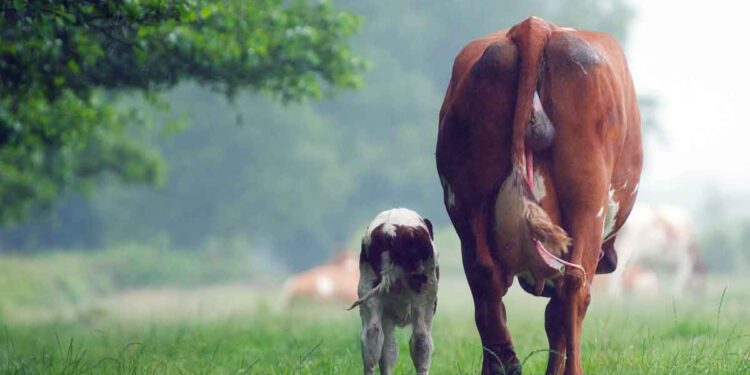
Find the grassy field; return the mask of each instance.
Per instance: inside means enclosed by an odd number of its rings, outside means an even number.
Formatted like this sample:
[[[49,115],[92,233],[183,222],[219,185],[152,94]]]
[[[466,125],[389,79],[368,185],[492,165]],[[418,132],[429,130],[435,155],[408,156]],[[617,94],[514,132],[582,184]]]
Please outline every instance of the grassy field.
[[[31,323],[21,317],[7,318],[0,336],[0,372],[7,374],[349,374],[361,372],[358,337],[359,325],[357,312],[344,312],[341,308],[304,305],[282,313],[273,308],[276,288],[237,287],[171,292],[171,309],[165,309],[164,294],[155,293],[103,300],[97,308],[89,307],[61,318]],[[585,370],[590,374],[750,374],[750,308],[746,302],[750,296],[747,280],[713,280],[705,296],[696,300],[674,300],[670,297],[639,301],[616,301],[596,295],[586,321],[583,346]],[[440,302],[433,332],[436,349],[433,359],[432,374],[477,374],[480,364],[480,349],[467,288],[462,279],[454,277],[441,283]],[[542,321],[544,300],[526,295],[515,286],[507,301],[510,327],[526,374],[543,374],[546,361],[546,341]],[[412,373],[407,347],[408,329],[400,332],[401,355],[396,374]],[[144,311],[161,310],[162,314],[143,315]]]

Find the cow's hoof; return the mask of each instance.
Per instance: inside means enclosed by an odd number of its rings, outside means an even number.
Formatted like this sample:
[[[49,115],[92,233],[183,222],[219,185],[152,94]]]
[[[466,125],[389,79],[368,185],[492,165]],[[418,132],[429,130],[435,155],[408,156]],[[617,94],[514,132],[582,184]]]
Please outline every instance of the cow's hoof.
[[[522,369],[520,364],[516,363],[517,364],[510,364],[506,369],[505,375],[522,375]]]
[[[484,349],[485,353],[483,358],[482,375],[521,375],[521,365],[512,346],[494,346],[494,350],[486,347]]]
[[[521,365],[516,357],[505,360],[503,364],[496,360],[492,360],[489,366],[489,371],[483,371],[483,374],[498,375],[521,375],[522,373]]]
[[[522,369],[520,363],[510,363],[504,366],[498,363],[494,363],[489,373],[492,375],[522,375]]]

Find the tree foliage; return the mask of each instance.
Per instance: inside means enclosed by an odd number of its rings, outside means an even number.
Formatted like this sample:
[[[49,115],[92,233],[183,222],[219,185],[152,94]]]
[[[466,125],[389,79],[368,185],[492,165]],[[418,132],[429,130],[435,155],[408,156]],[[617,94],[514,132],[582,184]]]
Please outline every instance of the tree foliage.
[[[112,175],[126,182],[158,182],[162,168],[158,154],[130,139],[126,125],[144,122],[143,111],[133,108],[126,110],[116,101],[122,93],[144,92],[151,103],[159,103],[156,94],[188,79],[231,97],[239,88],[249,88],[267,93],[285,102],[325,96],[337,88],[357,86],[363,64],[347,47],[346,42],[358,28],[358,19],[326,2],[312,3],[303,0],[286,3],[276,0],[245,1],[155,0],[72,1],[33,0],[29,1],[3,1],[0,6],[0,172],[0,222],[16,220],[28,213],[29,207],[50,205],[68,188],[81,188],[103,175]]]
[[[341,0],[336,5],[363,16],[363,30],[353,38],[352,47],[373,63],[364,76],[364,88],[324,101],[283,107],[256,94],[239,93],[231,106],[219,96],[195,85],[180,86],[165,96],[175,115],[189,118],[189,127],[172,137],[162,138],[152,134],[142,139],[154,144],[169,163],[169,177],[162,189],[126,188],[109,185],[98,190],[90,202],[72,198],[52,215],[33,224],[0,233],[6,247],[53,246],[98,246],[127,241],[166,238],[177,248],[194,248],[214,239],[244,237],[253,245],[270,249],[295,269],[317,262],[362,233],[363,227],[380,210],[403,205],[415,209],[439,226],[448,224],[434,162],[437,117],[455,55],[468,41],[512,25],[533,14],[565,26],[609,31],[622,40],[632,13],[622,0],[505,1],[476,4],[460,1],[418,2]],[[72,230],[77,222],[92,223],[83,230]]]

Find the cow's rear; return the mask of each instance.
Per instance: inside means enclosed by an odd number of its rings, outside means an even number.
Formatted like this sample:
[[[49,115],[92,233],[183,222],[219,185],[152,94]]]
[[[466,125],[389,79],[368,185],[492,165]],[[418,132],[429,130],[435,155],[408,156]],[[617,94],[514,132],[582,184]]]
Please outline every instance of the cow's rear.
[[[504,368],[518,368],[518,362],[505,323],[505,314],[501,299],[516,276],[527,291],[552,297],[545,317],[552,352],[547,372],[558,373],[564,365],[568,374],[580,374],[580,327],[590,298],[589,285],[596,270],[610,272],[616,263],[613,238],[626,219],[636,197],[642,161],[639,114],[634,90],[623,54],[616,41],[606,34],[562,28],[533,17],[506,31],[501,31],[467,44],[456,59],[451,80],[441,112],[436,157],[447,210],[461,240],[465,272],[475,301],[475,318],[485,350],[483,373],[498,373]]]
[[[382,375],[392,374],[398,355],[398,347],[395,335],[395,327],[409,325],[413,328],[410,342],[410,352],[416,372],[420,375],[428,375],[433,345],[430,329],[437,302],[437,286],[439,274],[436,251],[433,244],[432,223],[411,210],[398,208],[379,213],[370,224],[362,241],[360,264],[359,298],[352,307],[359,306],[363,325],[361,336],[362,354],[365,374],[373,374],[378,364]]]

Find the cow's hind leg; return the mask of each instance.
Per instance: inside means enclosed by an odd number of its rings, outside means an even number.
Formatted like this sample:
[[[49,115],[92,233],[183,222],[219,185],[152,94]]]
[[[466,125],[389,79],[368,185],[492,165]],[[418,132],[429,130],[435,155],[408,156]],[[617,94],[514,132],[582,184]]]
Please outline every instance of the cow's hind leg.
[[[564,301],[564,327],[566,343],[566,352],[565,375],[579,375],[583,374],[581,362],[581,338],[583,321],[589,305],[591,297],[590,292],[590,286],[596,267],[596,260],[587,266],[584,259],[584,267],[586,274],[577,269],[573,270],[568,270],[563,283],[562,290]],[[592,252],[596,251],[598,257],[598,248],[595,250],[589,247],[587,251]],[[581,243],[581,241],[576,242],[576,237],[573,238],[574,243]]]
[[[566,348],[565,375],[581,375],[583,372],[581,364],[581,337],[583,321],[591,300],[590,287],[599,261],[607,200],[607,188],[604,167],[593,169],[602,173],[591,173],[587,176],[568,174],[560,179],[564,186],[575,187],[566,190],[562,196],[563,216],[572,239],[573,245],[568,254],[569,262],[579,265],[583,268],[567,268],[558,291],[562,306]],[[582,191],[581,186],[585,186],[587,191]],[[581,165],[581,163],[572,163],[569,165]]]
[[[566,341],[564,319],[564,305],[563,301],[559,296],[555,295],[550,300],[547,305],[545,312],[545,328],[549,343],[550,348],[546,373],[548,375],[561,375],[564,366],[566,351]]]
[[[554,32],[550,36],[545,49],[546,63],[541,91],[543,103],[556,131],[555,145],[551,149],[552,177],[561,212],[562,224],[571,237],[573,245],[567,256],[569,262],[579,264],[583,268],[567,268],[558,292],[563,302],[564,329],[566,345],[565,375],[582,375],[580,340],[583,320],[590,302],[590,284],[595,274],[601,251],[603,237],[611,234],[619,207],[618,203],[613,201],[615,191],[611,185],[615,160],[622,151],[626,130],[623,114],[627,109],[622,106],[624,100],[618,81],[609,79],[619,73],[604,55],[587,43],[586,36],[571,32]],[[604,233],[604,220],[608,221],[608,233]]]
[[[559,189],[564,222],[571,236],[573,245],[568,254],[568,261],[581,266],[582,268],[567,268],[561,284],[558,288],[558,295],[561,300],[566,347],[565,375],[581,375],[583,371],[581,363],[581,342],[582,324],[590,302],[590,285],[593,280],[601,252],[602,236],[605,217],[609,214],[607,210],[608,194],[608,183],[604,166],[589,162],[593,168],[586,174],[560,168],[564,172],[557,176],[560,186],[569,187],[563,190]],[[577,157],[586,157],[576,154],[575,158],[564,159],[562,155],[557,159],[568,162],[562,165],[580,166],[585,165]],[[551,302],[553,308],[558,306]]]
[[[395,333],[395,324],[391,318],[384,317],[382,321],[382,326],[384,338],[381,356],[379,363],[380,367],[380,375],[388,375],[392,374],[399,355],[399,350]]]
[[[475,311],[475,321],[482,341],[483,351],[482,374],[487,375],[505,374],[512,375],[521,374],[521,366],[514,350],[510,334],[506,324],[506,313],[502,298],[507,291],[507,281],[500,267],[493,259],[487,241],[487,221],[483,214],[476,214],[471,221],[471,236],[464,234],[461,238],[463,263],[468,282],[473,296]]]

